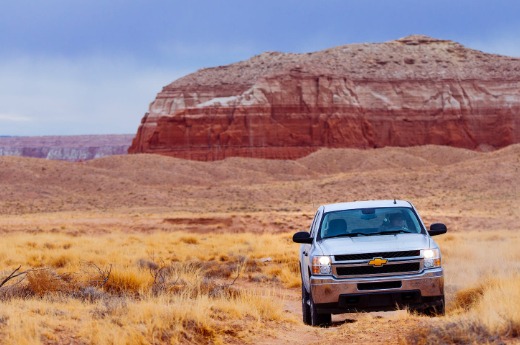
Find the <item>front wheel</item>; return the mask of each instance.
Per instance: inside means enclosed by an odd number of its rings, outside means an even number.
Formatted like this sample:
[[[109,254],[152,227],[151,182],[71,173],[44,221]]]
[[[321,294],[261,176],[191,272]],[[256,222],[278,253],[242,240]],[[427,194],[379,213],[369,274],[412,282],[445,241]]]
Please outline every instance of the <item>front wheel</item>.
[[[331,319],[331,314],[329,313],[318,313],[316,306],[313,301],[312,294],[309,294],[310,309],[310,313],[311,325],[314,326],[319,326],[323,327],[330,326],[332,322]]]
[[[309,294],[306,290],[302,280],[302,309],[303,323],[306,325],[311,325],[311,312],[310,307]]]
[[[421,315],[433,317],[436,316],[444,316],[445,314],[445,299],[443,295],[442,298],[430,306],[426,308],[417,311],[418,314]]]

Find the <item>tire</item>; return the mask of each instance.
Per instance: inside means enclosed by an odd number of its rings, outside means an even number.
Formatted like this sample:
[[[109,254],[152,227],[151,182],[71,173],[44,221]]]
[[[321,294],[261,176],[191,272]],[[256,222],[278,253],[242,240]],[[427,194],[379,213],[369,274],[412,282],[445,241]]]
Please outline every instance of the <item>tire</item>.
[[[438,316],[444,316],[445,314],[445,298],[443,295],[442,298],[430,306],[423,309],[417,310],[417,314],[427,316],[433,317]]]
[[[306,290],[302,280],[302,315],[303,323],[306,325],[311,325],[311,312],[309,303],[309,294]]]
[[[445,314],[445,298],[443,294],[442,298],[437,305],[431,307],[432,311],[431,316],[444,316]]]
[[[310,307],[309,305],[310,313],[311,325],[314,326],[318,326],[323,327],[330,326],[332,322],[331,319],[331,314],[329,313],[318,313],[317,309],[314,303],[312,296],[312,294],[309,294]]]

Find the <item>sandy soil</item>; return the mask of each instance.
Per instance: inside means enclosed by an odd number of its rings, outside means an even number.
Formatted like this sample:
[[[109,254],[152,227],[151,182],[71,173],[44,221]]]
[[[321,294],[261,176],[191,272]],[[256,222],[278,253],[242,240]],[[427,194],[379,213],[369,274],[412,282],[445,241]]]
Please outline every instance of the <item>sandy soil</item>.
[[[506,229],[519,229],[520,208],[514,206],[520,195],[518,184],[520,173],[520,145],[514,145],[498,151],[483,153],[445,147],[428,146],[407,148],[388,148],[372,150],[325,149],[297,161],[281,161],[235,158],[214,162],[197,162],[152,155],[114,156],[81,163],[72,163],[13,157],[0,157],[0,231],[51,229],[59,225],[63,219],[87,231],[89,222],[102,222],[135,231],[149,231],[157,229],[204,231],[285,231],[306,227],[317,206],[323,203],[365,199],[396,198],[411,200],[421,212],[426,222],[442,220],[448,224],[450,231]]]

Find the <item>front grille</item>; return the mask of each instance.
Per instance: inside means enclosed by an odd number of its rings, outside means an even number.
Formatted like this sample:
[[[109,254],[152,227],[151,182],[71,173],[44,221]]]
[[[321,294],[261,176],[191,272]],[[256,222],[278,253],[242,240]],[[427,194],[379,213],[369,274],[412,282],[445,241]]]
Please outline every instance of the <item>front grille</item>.
[[[353,254],[335,255],[335,260],[340,261],[361,260],[372,259],[376,257],[389,258],[412,257],[416,256],[420,256],[420,250],[412,250],[410,251],[388,252],[369,253]]]
[[[336,270],[338,276],[345,276],[368,275],[380,274],[393,273],[418,271],[420,271],[420,262],[414,262],[412,263],[406,263],[400,264],[386,265],[381,267],[365,266],[357,266],[341,267],[337,267]]]

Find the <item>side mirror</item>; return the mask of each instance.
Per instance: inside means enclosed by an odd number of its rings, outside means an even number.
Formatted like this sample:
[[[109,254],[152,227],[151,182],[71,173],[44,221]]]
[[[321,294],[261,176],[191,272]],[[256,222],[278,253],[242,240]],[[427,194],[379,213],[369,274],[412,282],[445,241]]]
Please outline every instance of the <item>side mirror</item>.
[[[302,231],[304,232],[298,232],[293,235],[293,242],[298,243],[308,244],[312,244],[313,240],[313,239],[308,232]]]
[[[428,232],[430,236],[434,236],[444,234],[447,232],[447,228],[445,224],[441,223],[434,223],[430,225],[430,229]]]

